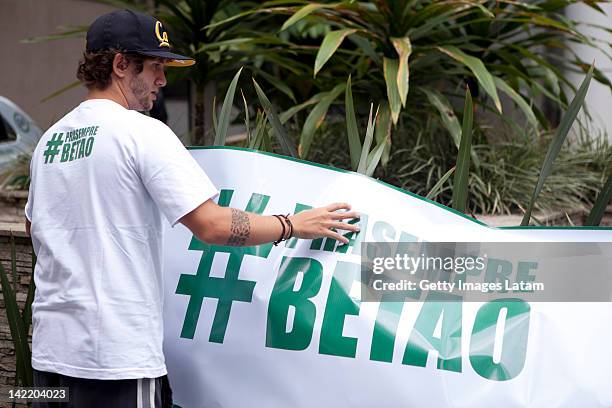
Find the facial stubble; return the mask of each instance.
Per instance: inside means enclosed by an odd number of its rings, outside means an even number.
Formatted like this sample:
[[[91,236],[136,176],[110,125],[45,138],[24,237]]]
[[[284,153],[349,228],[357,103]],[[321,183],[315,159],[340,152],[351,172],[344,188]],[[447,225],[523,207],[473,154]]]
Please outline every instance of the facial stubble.
[[[144,80],[140,79],[138,76],[134,76],[129,83],[129,86],[132,93],[139,106],[135,107],[137,111],[138,110],[148,111],[152,109],[153,105],[153,102],[150,98],[150,92]]]

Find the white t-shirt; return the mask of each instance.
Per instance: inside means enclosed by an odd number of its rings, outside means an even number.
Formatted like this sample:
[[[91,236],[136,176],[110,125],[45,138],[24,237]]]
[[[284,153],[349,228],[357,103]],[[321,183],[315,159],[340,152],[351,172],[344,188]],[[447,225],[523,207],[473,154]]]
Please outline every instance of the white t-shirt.
[[[163,300],[162,257],[162,213],[172,226],[182,217],[216,194],[216,188],[170,129],[163,123],[106,99],[86,100],[49,129],[42,137],[33,154],[31,164],[31,185],[25,214],[32,224],[31,233],[37,260],[35,271],[36,294],[33,306],[33,347],[32,364],[35,369],[83,378],[111,379],[152,378],[166,374],[162,345],[163,334],[162,311]]]

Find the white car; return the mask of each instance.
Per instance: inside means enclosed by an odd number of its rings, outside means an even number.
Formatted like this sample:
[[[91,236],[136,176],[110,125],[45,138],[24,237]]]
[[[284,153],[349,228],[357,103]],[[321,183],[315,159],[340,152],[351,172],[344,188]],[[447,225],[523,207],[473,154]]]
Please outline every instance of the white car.
[[[6,169],[19,156],[23,154],[30,154],[36,145],[42,134],[42,131],[24,111],[7,98],[0,96],[0,170]]]

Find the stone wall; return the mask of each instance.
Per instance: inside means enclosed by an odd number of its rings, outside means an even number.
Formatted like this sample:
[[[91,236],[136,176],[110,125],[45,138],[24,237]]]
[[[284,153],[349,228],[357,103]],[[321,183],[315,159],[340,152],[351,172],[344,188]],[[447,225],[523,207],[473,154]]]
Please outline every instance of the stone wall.
[[[21,311],[23,309],[31,279],[32,269],[32,249],[30,240],[23,231],[0,230],[0,262],[16,292],[16,298]],[[0,290],[0,396],[4,396],[8,395],[8,388],[13,387],[15,383],[15,354],[12,340],[5,309],[3,292],[2,294]],[[15,244],[17,276],[15,282],[13,279],[11,263],[11,241]],[[10,407],[11,403],[5,402],[0,402],[0,407]],[[17,406],[26,406],[18,404]],[[5,398],[0,398],[1,401]]]
[[[24,208],[27,198],[27,191],[12,191],[0,190],[0,263],[6,272],[13,287],[16,291],[16,297],[19,307],[23,310],[32,273],[32,250],[30,238],[26,236],[24,222]],[[11,407],[4,397],[8,395],[8,388],[13,387],[15,383],[15,354],[5,309],[3,293],[0,288],[0,407]],[[11,262],[11,240],[15,243],[17,279],[13,281]],[[18,404],[17,406],[26,406]]]
[[[0,230],[10,231],[9,230],[23,231],[23,223],[25,220],[24,208],[27,200],[28,191],[8,191],[0,189]]]

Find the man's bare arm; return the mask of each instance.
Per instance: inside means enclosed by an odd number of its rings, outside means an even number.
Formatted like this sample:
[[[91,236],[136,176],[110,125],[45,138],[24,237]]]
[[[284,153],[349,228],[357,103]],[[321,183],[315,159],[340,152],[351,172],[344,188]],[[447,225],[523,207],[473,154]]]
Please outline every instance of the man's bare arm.
[[[179,220],[199,239],[205,242],[213,244],[239,246],[252,246],[276,241],[280,236],[283,230],[281,223],[278,219],[272,216],[264,216],[239,210],[238,209],[218,206],[212,199],[207,201]],[[289,217],[294,229],[293,237],[306,238],[330,237],[344,243],[349,241],[335,230],[359,231],[358,226],[342,222],[341,220],[359,218],[358,214],[350,211],[338,212],[338,210],[351,210],[347,203],[336,203],[328,206],[305,211]]]

